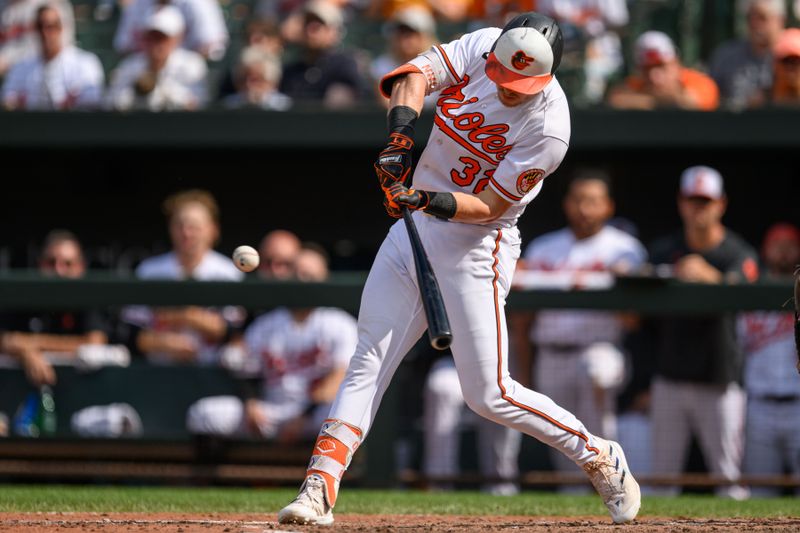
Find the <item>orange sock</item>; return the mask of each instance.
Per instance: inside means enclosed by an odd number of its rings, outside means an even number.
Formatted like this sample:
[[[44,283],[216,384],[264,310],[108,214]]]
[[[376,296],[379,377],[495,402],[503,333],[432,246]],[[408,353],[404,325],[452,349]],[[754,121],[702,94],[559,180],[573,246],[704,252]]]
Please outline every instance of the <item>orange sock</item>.
[[[361,430],[340,420],[328,419],[323,424],[313,450],[306,477],[316,473],[326,481],[326,495],[328,503],[332,508],[335,504],[340,481],[346,469],[349,465],[353,454],[359,447],[362,435]]]

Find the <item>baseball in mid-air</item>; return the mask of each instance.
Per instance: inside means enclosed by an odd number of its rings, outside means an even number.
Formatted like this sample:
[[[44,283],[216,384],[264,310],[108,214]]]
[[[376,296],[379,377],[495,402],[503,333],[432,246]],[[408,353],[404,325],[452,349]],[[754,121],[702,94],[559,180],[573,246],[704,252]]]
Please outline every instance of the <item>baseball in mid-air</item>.
[[[234,263],[238,269],[244,272],[251,272],[258,267],[260,260],[258,252],[251,246],[244,245],[238,247],[233,251],[232,258]]]

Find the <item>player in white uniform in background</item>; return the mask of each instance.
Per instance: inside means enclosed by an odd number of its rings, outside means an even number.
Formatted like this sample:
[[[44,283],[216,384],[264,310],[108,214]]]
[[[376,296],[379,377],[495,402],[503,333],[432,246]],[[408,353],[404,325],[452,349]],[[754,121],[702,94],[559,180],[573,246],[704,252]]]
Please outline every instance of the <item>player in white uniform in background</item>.
[[[800,476],[800,381],[794,369],[796,361],[794,341],[794,313],[788,311],[758,311],[743,313],[739,316],[738,327],[739,338],[745,354],[744,383],[748,398],[745,439],[744,473],[748,475],[775,476],[783,475],[786,465],[794,476]],[[771,226],[764,238],[762,253],[767,278],[774,280],[790,280],[796,267],[800,262],[800,230],[792,225],[783,223]],[[750,490],[753,496],[776,496],[780,491],[773,488],[757,487]]]
[[[453,332],[452,350],[467,406],[480,415],[530,435],[562,451],[585,469],[616,523],[630,521],[638,514],[641,494],[618,445],[592,435],[580,420],[545,396],[519,385],[509,374],[507,358],[508,344],[504,306],[521,245],[516,221],[541,188],[541,181],[559,166],[567,150],[571,124],[566,98],[554,76],[564,44],[560,29],[553,20],[532,12],[514,17],[504,29],[488,28],[469,33],[457,40],[434,48],[388,74],[380,84],[389,98],[389,142],[374,165],[385,195],[384,204],[389,214],[399,219],[401,205],[410,209],[438,280]],[[427,328],[406,227],[400,220],[392,226],[376,258],[363,291],[359,317],[359,343],[329,416],[320,433],[299,496],[277,515],[281,523],[331,524],[340,480],[354,452],[368,432],[383,395],[399,363]],[[426,95],[439,90],[434,127],[411,182],[410,178],[414,128]]]
[[[530,328],[522,324],[517,339],[527,331],[534,350],[532,355],[525,340],[520,340],[519,358],[534,362],[533,382],[536,389],[576,415],[590,431],[605,438],[616,439],[616,397],[625,377],[625,358],[620,350],[625,328],[623,317],[612,312],[588,310],[545,310],[537,313]],[[613,274],[623,274],[639,269],[646,260],[646,249],[635,237],[607,224],[615,212],[608,178],[602,171],[592,170],[578,173],[570,183],[563,205],[568,227],[538,237],[527,246],[524,255],[525,271],[518,276],[516,284],[525,288],[569,288],[576,289],[611,285]],[[551,453],[555,469],[565,472],[575,472],[575,464],[561,453]]]
[[[237,396],[219,396],[203,398],[190,407],[187,417],[187,425],[190,433],[223,436],[257,436],[269,439],[277,438],[286,442],[313,438],[327,415],[357,342],[356,320],[340,308],[321,308],[295,309],[279,308],[260,316],[246,329],[244,339],[247,359],[243,368],[261,377],[262,385],[258,393],[243,401]],[[303,282],[323,282],[328,276],[327,259],[317,250],[306,248],[299,252],[293,267],[294,277]]]
[[[220,347],[230,336],[233,330],[243,324],[245,315],[240,307],[209,308],[194,306],[155,308],[143,306],[127,306],[122,313],[123,321],[134,326],[131,343],[152,362],[161,364],[190,363],[213,366],[219,362]],[[211,194],[201,190],[189,190],[174,194],[165,200],[164,207],[173,248],[170,252],[146,259],[136,269],[136,278],[148,280],[240,281],[243,276],[229,258],[212,249],[219,237],[219,207]]]
[[[466,409],[456,366],[452,357],[447,356],[439,359],[433,364],[425,381],[423,403],[424,451],[423,472],[428,479],[453,478],[459,474],[461,429],[472,421]],[[522,434],[507,426],[500,425],[484,417],[474,417],[477,435],[478,462],[481,475],[484,479],[481,490],[489,494],[503,496],[516,495],[520,491],[516,480],[519,474],[518,459]],[[451,484],[434,482],[433,488],[451,489]]]

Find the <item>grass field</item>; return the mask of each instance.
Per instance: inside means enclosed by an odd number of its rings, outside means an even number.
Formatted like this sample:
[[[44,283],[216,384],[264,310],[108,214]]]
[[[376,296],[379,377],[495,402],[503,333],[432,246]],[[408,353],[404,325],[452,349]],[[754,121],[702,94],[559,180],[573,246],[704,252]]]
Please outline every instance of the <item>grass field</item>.
[[[92,486],[38,486],[0,485],[0,513],[56,512],[127,513],[227,513],[272,515],[295,496],[295,489],[191,488]],[[512,497],[494,497],[474,492],[432,493],[427,492],[344,489],[337,505],[336,512],[346,514],[395,515],[399,514],[525,516],[565,517],[606,516],[604,507],[597,496],[566,496],[543,492],[528,492]],[[641,516],[688,518],[800,518],[800,498],[756,499],[743,502],[691,495],[673,498],[644,498]]]

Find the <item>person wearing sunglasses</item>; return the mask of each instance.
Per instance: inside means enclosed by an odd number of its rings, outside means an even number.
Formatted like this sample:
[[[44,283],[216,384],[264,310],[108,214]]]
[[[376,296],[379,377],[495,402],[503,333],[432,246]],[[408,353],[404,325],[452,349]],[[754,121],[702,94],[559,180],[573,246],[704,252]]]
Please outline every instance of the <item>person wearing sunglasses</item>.
[[[22,366],[29,382],[36,386],[55,384],[57,377],[51,361],[52,357],[74,357],[81,346],[107,344],[109,327],[107,318],[100,311],[57,311],[4,313],[0,318],[0,352],[16,358]],[[70,279],[82,278],[86,271],[86,263],[80,242],[73,233],[63,230],[53,230],[45,238],[38,264],[38,271],[42,276]]]

